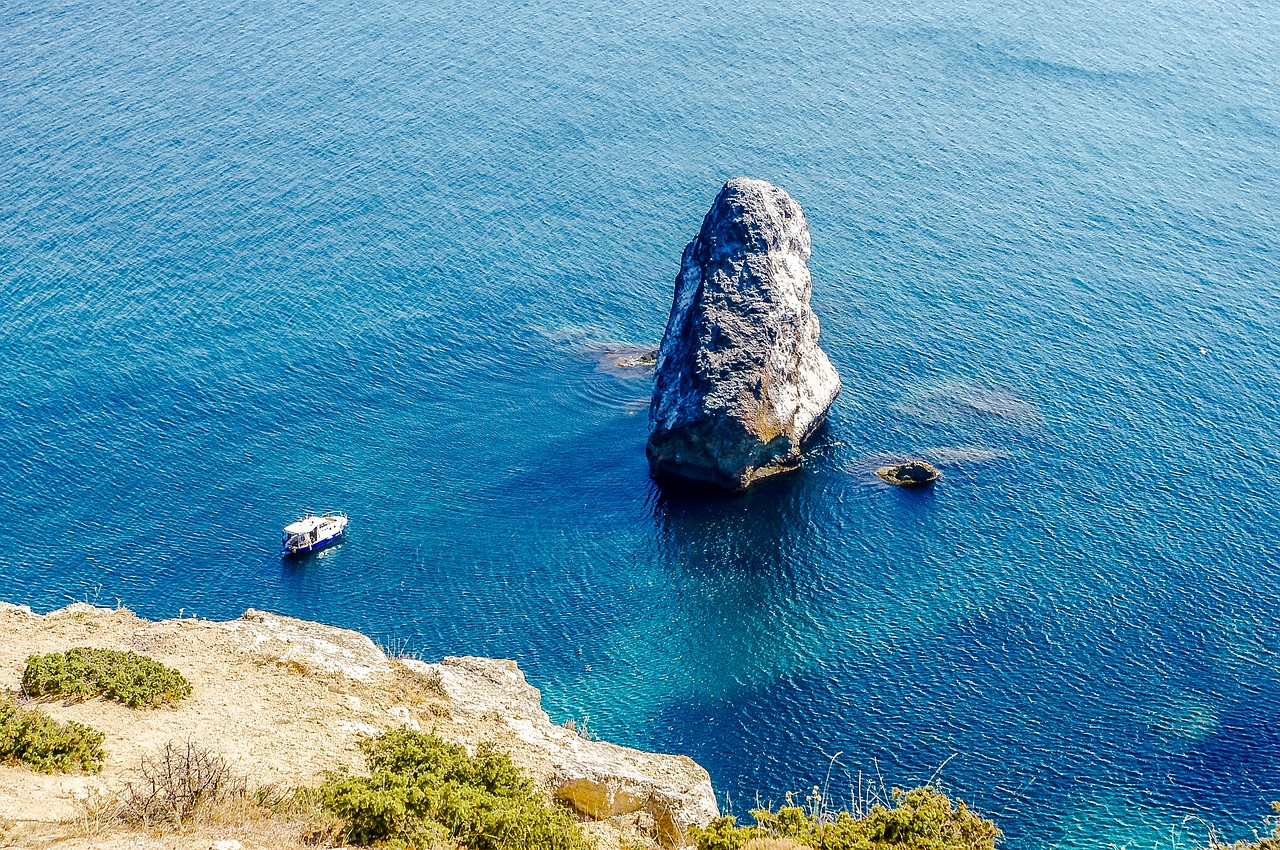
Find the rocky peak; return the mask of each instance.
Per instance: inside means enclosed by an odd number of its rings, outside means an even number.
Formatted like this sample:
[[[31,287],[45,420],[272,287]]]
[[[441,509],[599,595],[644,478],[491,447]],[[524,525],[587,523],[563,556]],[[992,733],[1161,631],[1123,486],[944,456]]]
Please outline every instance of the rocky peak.
[[[725,184],[704,219],[700,233],[685,249],[670,316],[657,359],[647,453],[654,478],[709,484],[732,491],[741,490],[764,477],[798,468],[802,443],[816,431],[841,386],[838,374],[818,344],[819,323],[809,304],[812,285],[807,263],[812,249],[804,210],[784,190],[760,179],[736,178]]]

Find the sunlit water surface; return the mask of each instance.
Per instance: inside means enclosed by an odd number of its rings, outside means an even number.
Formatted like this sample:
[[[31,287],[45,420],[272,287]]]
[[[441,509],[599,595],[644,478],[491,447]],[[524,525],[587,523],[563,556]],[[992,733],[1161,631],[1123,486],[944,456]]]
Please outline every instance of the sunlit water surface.
[[[355,628],[425,658],[468,653],[517,658],[557,722],[572,717],[610,740],[697,758],[734,811],[827,781],[835,798],[868,782],[903,785],[933,778],[1000,822],[1009,849],[1188,846],[1212,823],[1232,837],[1249,834],[1280,794],[1280,507],[1276,388],[1280,379],[1280,13],[1272,2],[1021,0],[692,4],[294,0],[288,3],[16,0],[0,10],[0,598],[47,610],[78,600],[125,604],[150,617],[232,618],[251,606]],[[742,174],[774,180],[802,202],[813,230],[814,303],[845,387],[802,472],[737,500],[680,500],[655,490],[643,459],[649,378],[608,368],[610,346],[657,343],[681,252],[724,179]],[[342,508],[354,518],[348,542],[306,562],[281,562],[278,529],[304,509]],[[890,489],[871,474],[883,460],[919,453],[940,463],[945,478],[925,494]]]

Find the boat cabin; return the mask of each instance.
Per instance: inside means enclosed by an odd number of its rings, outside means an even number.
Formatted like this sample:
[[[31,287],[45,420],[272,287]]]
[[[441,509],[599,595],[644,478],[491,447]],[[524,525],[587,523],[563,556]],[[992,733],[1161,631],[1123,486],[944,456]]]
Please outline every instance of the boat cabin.
[[[283,548],[288,553],[309,552],[335,541],[343,535],[348,521],[346,515],[340,514],[308,515],[284,527],[282,539]]]

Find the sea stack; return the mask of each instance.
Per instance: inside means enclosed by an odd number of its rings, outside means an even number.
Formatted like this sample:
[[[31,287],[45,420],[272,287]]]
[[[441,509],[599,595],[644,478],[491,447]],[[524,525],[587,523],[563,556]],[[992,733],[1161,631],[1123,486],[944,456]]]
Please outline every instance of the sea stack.
[[[685,249],[669,320],[658,354],[646,452],[654,478],[709,485],[730,491],[743,491],[759,479],[798,468],[802,444],[816,431],[841,388],[840,376],[818,344],[819,322],[810,305],[812,286],[807,261],[811,253],[810,233],[801,207],[786,191],[763,180],[736,178],[725,184],[704,219],[700,233]]]

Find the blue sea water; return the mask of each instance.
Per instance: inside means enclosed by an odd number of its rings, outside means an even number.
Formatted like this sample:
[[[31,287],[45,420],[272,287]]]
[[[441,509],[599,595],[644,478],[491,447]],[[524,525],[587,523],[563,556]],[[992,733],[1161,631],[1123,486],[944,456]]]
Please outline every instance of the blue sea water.
[[[230,618],[251,606],[351,627],[426,658],[469,653],[518,658],[555,721],[574,717],[611,741],[693,756],[734,812],[827,782],[830,796],[934,778],[1000,823],[1008,849],[1195,846],[1208,822],[1235,838],[1249,834],[1280,795],[1280,424],[1280,8],[1268,0],[982,0],[701,3],[502,0],[467,6],[423,0],[211,0],[207,2],[12,0],[0,11],[0,598],[47,610],[78,600],[125,604],[146,616]],[[681,253],[723,180],[739,174],[778,182],[806,208],[813,234],[814,303],[845,388],[801,473],[736,499],[700,500],[663,495],[646,477],[646,378],[607,367],[611,346],[657,344]],[[305,508],[342,508],[354,517],[348,542],[298,565],[279,559],[278,529]],[[939,460],[945,478],[923,495],[888,488],[870,472],[884,459],[917,453]]]

